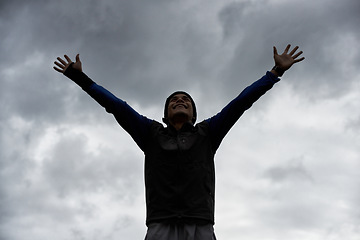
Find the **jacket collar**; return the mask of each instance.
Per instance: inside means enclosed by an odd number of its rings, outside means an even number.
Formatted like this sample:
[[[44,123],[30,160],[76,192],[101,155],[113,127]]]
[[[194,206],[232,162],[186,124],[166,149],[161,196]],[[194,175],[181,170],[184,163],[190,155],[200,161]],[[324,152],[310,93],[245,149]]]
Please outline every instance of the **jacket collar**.
[[[184,123],[180,130],[177,131],[171,124],[168,124],[167,128],[172,132],[176,133],[179,132],[185,132],[192,131],[196,128],[195,127],[192,123],[188,122]]]

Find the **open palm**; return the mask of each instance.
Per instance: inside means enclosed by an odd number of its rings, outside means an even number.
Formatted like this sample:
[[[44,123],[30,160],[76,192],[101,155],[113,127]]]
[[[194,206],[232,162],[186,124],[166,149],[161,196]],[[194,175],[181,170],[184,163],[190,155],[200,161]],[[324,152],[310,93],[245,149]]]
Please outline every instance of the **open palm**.
[[[66,61],[59,57],[56,59],[59,60],[54,62],[54,64],[57,65],[53,67],[55,70],[61,73],[64,73],[68,67],[72,64],[72,68],[73,68],[82,72],[82,64],[80,60],[79,54],[76,55],[76,60],[75,64],[67,55],[64,55]]]
[[[279,55],[275,46],[273,47],[274,55],[275,65],[280,68],[284,71],[288,70],[293,64],[301,61],[305,59],[304,57],[300,58],[298,58],[303,52],[301,51],[297,53],[296,52],[299,47],[297,46],[289,53],[288,53],[291,46],[292,45],[288,44],[284,51],[281,55]]]

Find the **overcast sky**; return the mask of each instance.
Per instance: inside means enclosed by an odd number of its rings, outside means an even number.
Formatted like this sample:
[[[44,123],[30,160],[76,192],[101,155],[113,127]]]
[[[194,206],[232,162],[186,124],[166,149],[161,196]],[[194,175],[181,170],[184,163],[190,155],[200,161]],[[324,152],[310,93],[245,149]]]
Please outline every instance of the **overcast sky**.
[[[126,101],[143,115],[161,122],[165,98],[175,90],[185,90],[192,95],[197,105],[199,121],[215,114],[247,86],[262,76],[273,67],[272,48],[274,44],[281,53],[287,44],[299,45],[306,59],[292,67],[274,87],[243,115],[224,140],[216,156],[216,201],[215,230],[218,240],[281,240],[360,240],[360,52],[360,1],[356,0],[222,0],[76,0],[47,1],[25,0],[0,0],[0,240],[93,240],[144,239],[146,231],[143,167],[144,156],[130,137],[109,114],[69,79],[52,69],[56,57],[68,54],[72,59],[80,52],[84,72],[95,81]]]

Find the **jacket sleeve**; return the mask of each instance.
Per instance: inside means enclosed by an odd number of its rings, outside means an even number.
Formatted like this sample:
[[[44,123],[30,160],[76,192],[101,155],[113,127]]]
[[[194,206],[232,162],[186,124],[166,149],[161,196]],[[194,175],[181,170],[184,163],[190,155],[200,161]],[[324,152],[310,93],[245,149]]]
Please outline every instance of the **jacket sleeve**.
[[[131,107],[124,101],[120,99],[115,96],[110,92],[101,86],[97,84],[93,81],[84,73],[74,69],[70,66],[65,72],[64,75],[68,77],[76,83],[96,101],[109,113],[113,114],[115,118],[122,128],[129,133],[134,140],[141,149],[144,150],[145,144],[145,138],[148,134],[152,121],[146,117],[141,115]]]
[[[227,105],[216,115],[206,120],[208,122],[214,151],[215,152],[219,146],[222,140],[231,128],[245,111],[251,107],[259,98],[272,88],[274,84],[281,79],[278,78],[270,72],[267,72],[263,77],[244,89],[240,94]]]

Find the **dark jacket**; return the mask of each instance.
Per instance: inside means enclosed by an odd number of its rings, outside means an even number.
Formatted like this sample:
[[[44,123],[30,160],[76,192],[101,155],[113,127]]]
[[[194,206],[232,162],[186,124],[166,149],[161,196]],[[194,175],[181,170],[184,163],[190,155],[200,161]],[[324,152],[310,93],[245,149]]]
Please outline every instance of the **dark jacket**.
[[[272,73],[268,72],[263,77],[246,88],[219,113],[195,125],[186,124],[178,131],[171,126],[165,127],[160,123],[139,114],[124,101],[116,97],[108,91],[95,83],[83,73],[76,71],[71,67],[64,73],[80,86],[110,113],[114,115],[119,124],[130,134],[145,155],[145,179],[147,214],[146,223],[166,221],[200,221],[214,224],[215,175],[214,156],[223,138],[243,113],[279,80]]]
[[[154,221],[192,219],[201,220],[214,223],[214,205],[215,183],[214,158],[215,150],[211,141],[209,130],[209,125],[206,120],[194,126],[191,124],[186,124],[178,131],[171,126],[164,128],[162,124],[155,122],[151,125],[151,128],[145,151],[145,179],[147,211],[147,223]]]

